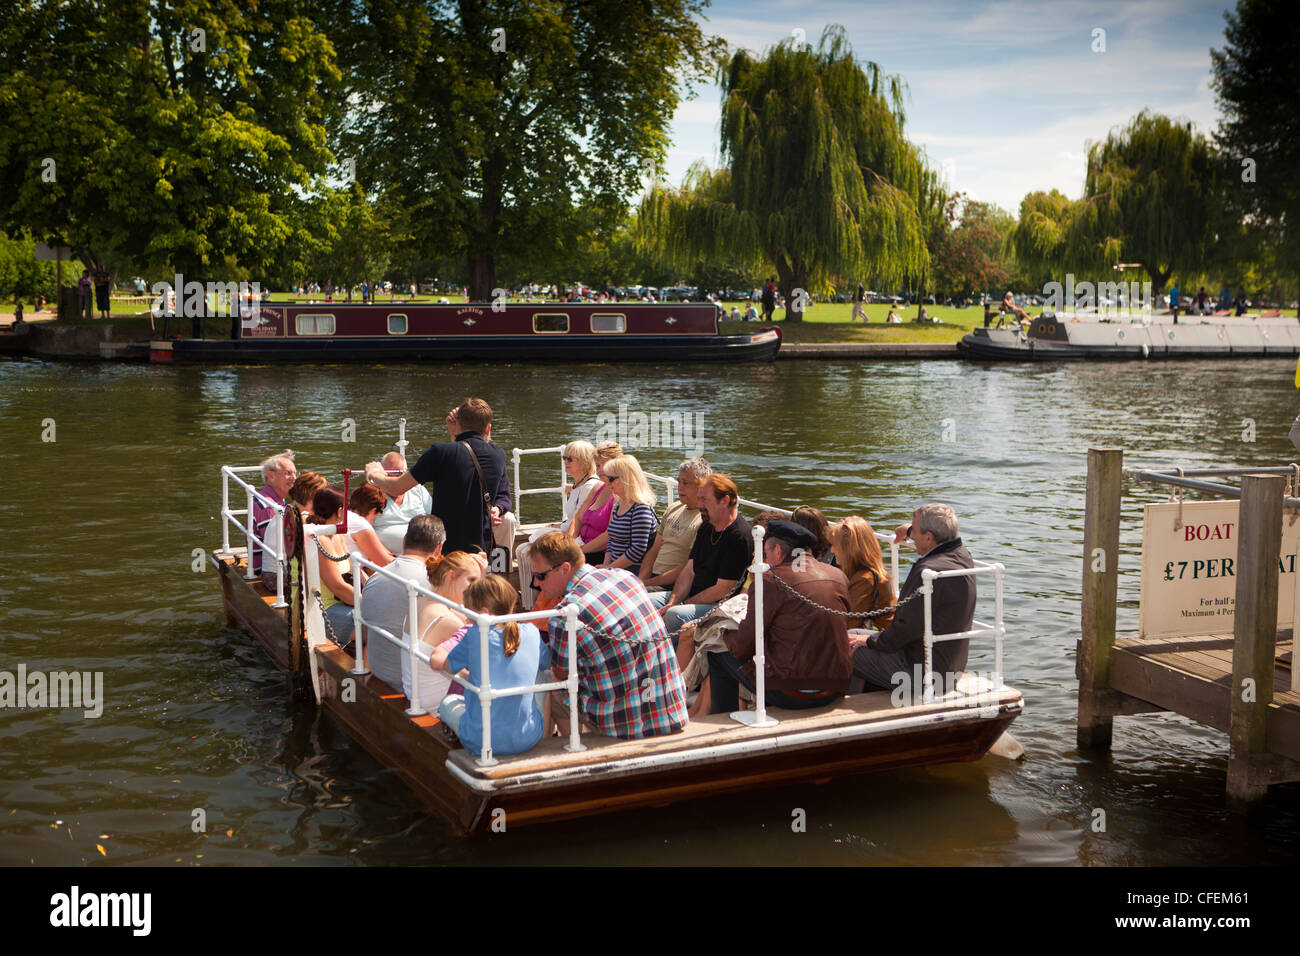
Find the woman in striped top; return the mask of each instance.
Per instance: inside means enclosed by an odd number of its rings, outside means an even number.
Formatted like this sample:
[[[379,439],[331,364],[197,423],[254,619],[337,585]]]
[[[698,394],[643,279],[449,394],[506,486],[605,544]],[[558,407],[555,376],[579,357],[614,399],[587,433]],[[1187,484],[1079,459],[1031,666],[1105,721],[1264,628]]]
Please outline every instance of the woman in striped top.
[[[625,569],[638,575],[641,562],[651,544],[657,524],[654,508],[656,499],[636,458],[627,454],[609,461],[602,468],[616,499],[608,527],[608,540],[603,567]]]

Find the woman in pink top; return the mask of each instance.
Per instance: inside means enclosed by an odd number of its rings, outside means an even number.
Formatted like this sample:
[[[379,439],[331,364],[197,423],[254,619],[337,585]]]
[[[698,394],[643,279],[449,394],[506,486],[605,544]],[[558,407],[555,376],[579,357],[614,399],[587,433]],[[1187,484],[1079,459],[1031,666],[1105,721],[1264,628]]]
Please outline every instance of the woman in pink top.
[[[594,566],[604,562],[604,553],[608,538],[607,530],[616,497],[607,481],[595,491],[590,494],[584,508],[578,517],[578,538],[588,562]],[[605,441],[596,445],[596,461],[598,474],[603,474],[604,464],[623,455],[622,447],[617,442]]]

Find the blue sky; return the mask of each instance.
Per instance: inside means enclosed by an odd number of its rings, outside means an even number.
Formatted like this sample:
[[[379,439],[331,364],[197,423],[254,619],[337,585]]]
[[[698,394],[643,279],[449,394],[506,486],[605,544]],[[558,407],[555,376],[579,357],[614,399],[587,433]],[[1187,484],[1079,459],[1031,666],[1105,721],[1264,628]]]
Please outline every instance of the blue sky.
[[[1075,2],[1071,0],[920,0],[912,3],[834,0],[715,0],[706,12],[705,30],[726,39],[730,46],[760,52],[801,29],[814,46],[826,23],[843,24],[857,59],[877,61],[884,72],[901,74],[908,88],[905,134],[944,170],[951,187],[1015,213],[1027,191],[1056,188],[1075,199],[1082,193],[1087,142],[1099,140],[1144,108],[1194,122],[1201,132],[1211,133],[1220,119],[1210,87],[1210,48],[1223,49],[1226,3],[1165,0],[1137,2]],[[688,166],[698,158],[717,165],[720,89],[708,85],[674,114],[666,174],[670,183],[679,183]],[[1095,29],[1105,30],[1105,52],[1093,52]]]

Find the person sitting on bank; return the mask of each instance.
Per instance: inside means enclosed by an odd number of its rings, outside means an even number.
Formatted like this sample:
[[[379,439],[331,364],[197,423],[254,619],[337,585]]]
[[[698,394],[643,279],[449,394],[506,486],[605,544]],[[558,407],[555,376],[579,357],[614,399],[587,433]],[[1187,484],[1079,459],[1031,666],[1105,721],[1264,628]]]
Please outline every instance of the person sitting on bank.
[[[550,655],[534,623],[513,621],[491,626],[488,639],[488,676],[491,689],[498,692],[535,684],[539,669],[550,666]],[[541,741],[546,728],[534,693],[504,695],[491,701],[491,752],[506,755],[528,752]],[[483,743],[482,705],[476,693],[469,691],[462,695],[448,695],[438,706],[438,716],[460,739],[467,752],[479,753]],[[431,665],[442,668],[454,675],[467,670],[469,683],[482,687],[484,683],[480,651],[481,629],[473,625],[460,642],[449,651],[444,644],[431,655]],[[499,575],[491,575],[472,584],[465,592],[465,606],[479,614],[506,615],[513,611],[517,595],[507,579]]]
[[[881,545],[869,523],[859,516],[848,516],[832,532],[831,539],[838,566],[848,578],[850,609],[866,614],[891,607],[894,603],[894,590],[889,574],[885,567]],[[890,611],[870,618],[849,619],[849,628],[888,629],[895,615]]]
[[[430,515],[415,515],[407,526],[400,555],[387,567],[387,571],[403,579],[428,587],[427,560],[441,553],[445,537],[445,529],[440,519]],[[409,607],[408,591],[404,585],[386,574],[375,574],[363,586],[363,611],[367,622],[401,639],[406,626]],[[367,665],[373,674],[394,689],[402,688],[404,651],[400,646],[377,632],[367,630],[365,643]]]
[[[578,535],[578,516],[592,493],[603,485],[596,469],[596,450],[592,444],[584,440],[574,440],[566,444],[562,452],[563,467],[567,475],[573,482],[564,495],[561,521],[544,527],[533,533],[528,542],[519,546],[516,552],[516,561],[519,573],[521,600],[526,611],[532,609],[537,592],[531,586],[531,572],[527,555],[533,541],[549,530],[562,530],[574,536]]]
[[[711,467],[705,458],[698,457],[685,460],[679,466],[677,477],[677,490],[678,500],[668,507],[663,516],[659,531],[643,559],[639,575],[649,591],[671,588],[687,561],[702,519],[698,503],[698,481],[712,473]]]
[[[808,556],[817,543],[814,534],[792,521],[774,520],[768,523],[763,544],[763,559],[772,569],[763,575],[763,619],[766,705],[791,709],[808,709],[829,705],[848,689],[852,668],[845,617],[818,612],[791,593],[787,587],[820,607],[840,612],[849,611],[848,583],[843,572]],[[738,709],[740,684],[755,693],[756,603],[752,598],[738,630],[722,634],[729,652],[709,652],[709,679],[712,713],[729,713]],[[797,549],[805,553],[799,560],[792,560]],[[786,585],[768,580],[769,574]]]
[[[600,564],[604,559],[604,552],[608,539],[607,530],[615,499],[614,491],[607,482],[602,481],[601,485],[589,495],[578,517],[578,539],[589,563]],[[622,445],[613,441],[602,441],[596,446],[596,463],[598,475],[603,476],[605,463],[623,455]]]
[[[274,552],[279,542],[279,529],[274,509],[254,496],[252,511],[253,532],[256,537],[267,543],[270,547],[266,549],[254,542],[252,561],[254,574],[259,575],[264,585],[274,593],[276,589],[276,572]],[[287,449],[266,459],[260,465],[264,485],[259,493],[261,497],[282,506],[286,504],[286,497],[297,478],[293,451]]]
[[[578,610],[575,657],[579,688],[577,709],[584,726],[611,737],[635,739],[677,732],[688,723],[686,693],[664,624],[639,579],[621,569],[588,567],[577,539],[554,530],[537,539],[529,555],[535,585],[545,598],[558,599],[557,611],[571,604]],[[552,673],[557,680],[567,680],[568,641],[563,617],[551,618]],[[563,728],[570,708],[565,693],[556,691],[550,709]]]
[[[836,560],[832,548],[829,522],[820,510],[812,506],[800,506],[794,510],[789,520],[805,528],[813,534],[815,541],[811,554],[819,561],[835,566]]]
[[[744,577],[754,554],[750,525],[738,512],[738,488],[728,475],[714,473],[700,480],[698,495],[699,504],[707,520],[702,522],[688,558],[671,591],[657,593],[651,598],[664,616],[665,625],[671,634],[677,634],[683,625],[703,615],[720,600],[730,595]]]
[[[347,517],[347,530],[344,536],[352,550],[356,550],[369,560],[381,566],[388,566],[395,556],[382,544],[371,523],[386,506],[388,498],[374,485],[362,483],[351,492]]]
[[[371,524],[384,547],[395,553],[401,550],[408,523],[418,515],[432,515],[432,497],[423,485],[417,484],[410,489],[395,496],[387,496],[386,505]],[[408,470],[406,459],[399,452],[388,452],[380,461],[386,472],[401,474]]]
[[[892,307],[889,310],[886,321],[887,323],[896,324],[902,323],[902,318],[896,313]]]
[[[657,523],[654,507],[656,496],[651,490],[637,459],[629,454],[610,460],[604,467],[605,478],[614,491],[616,501],[607,530],[608,538],[604,560],[601,566],[627,570],[635,575],[639,573],[641,564],[653,538]]]
[[[1027,311],[1016,304],[1014,297],[1011,291],[1007,290],[1002,301],[1002,311],[1014,315],[1020,320],[1029,320],[1029,316]]]
[[[973,560],[959,537],[959,521],[951,506],[932,502],[915,510],[911,524],[897,528],[896,537],[912,539],[918,554],[900,592],[900,600],[892,624],[853,652],[853,693],[868,690],[892,690],[902,679],[919,701],[923,688],[911,686],[915,667],[924,664],[924,598],[907,601],[923,585],[922,572],[927,569],[938,571],[973,568]],[[964,575],[934,580],[932,598],[932,634],[960,633],[971,628],[976,601],[975,576]],[[932,650],[932,668],[937,680],[942,680],[940,694],[950,690],[966,667],[969,639],[934,643]]]

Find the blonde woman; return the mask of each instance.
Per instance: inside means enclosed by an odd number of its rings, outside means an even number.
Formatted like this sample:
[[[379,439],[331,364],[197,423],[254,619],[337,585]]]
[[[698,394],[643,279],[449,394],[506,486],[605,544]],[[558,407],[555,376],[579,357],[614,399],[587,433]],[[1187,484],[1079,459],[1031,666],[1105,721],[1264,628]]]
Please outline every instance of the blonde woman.
[[[889,607],[895,603],[895,593],[884,564],[881,546],[870,524],[860,516],[848,516],[836,527],[830,537],[837,564],[849,580],[850,611],[869,612]],[[850,628],[868,627],[879,630],[889,627],[893,619],[893,611],[873,618],[849,619]]]
[[[355,597],[352,571],[345,535],[335,534],[317,536],[317,544],[321,551],[319,566],[322,605],[328,626],[326,631],[337,644],[346,645],[351,637],[354,625],[353,608]],[[335,524],[341,523],[345,509],[345,498],[340,490],[329,485],[317,491],[312,499],[311,511],[319,524]]]
[[[656,497],[650,488],[638,461],[634,456],[625,455],[606,462],[603,469],[607,484],[613,491],[616,500],[607,529],[607,543],[603,567],[625,569],[634,574],[639,574],[641,563],[652,541],[657,524],[654,508]]]
[[[532,542],[543,533],[552,530],[562,530],[577,537],[579,516],[591,495],[603,486],[597,468],[596,448],[586,440],[574,440],[565,445],[562,454],[565,472],[573,483],[565,495],[561,522],[551,524],[537,530],[527,543],[520,545],[516,553],[520,582],[520,593],[525,609],[531,609],[537,592],[531,585],[531,573],[528,560],[528,555]]]
[[[604,559],[605,546],[608,540],[607,529],[615,497],[607,481],[589,496],[585,505],[578,515],[578,532],[576,536],[589,563],[600,564]],[[597,468],[602,475],[605,463],[623,456],[623,449],[619,443],[612,441],[604,441],[595,446]]]
[[[454,552],[448,555],[434,555],[426,560],[430,588],[440,596],[463,606],[464,591],[483,576],[483,564],[468,552]],[[422,643],[421,650],[431,655],[466,625],[467,619],[457,611],[439,602],[422,597],[418,599],[418,619],[412,635]],[[418,660],[420,706],[431,712],[436,711],[452,682],[446,673]],[[409,654],[402,652],[402,688],[409,700],[413,698]]]

